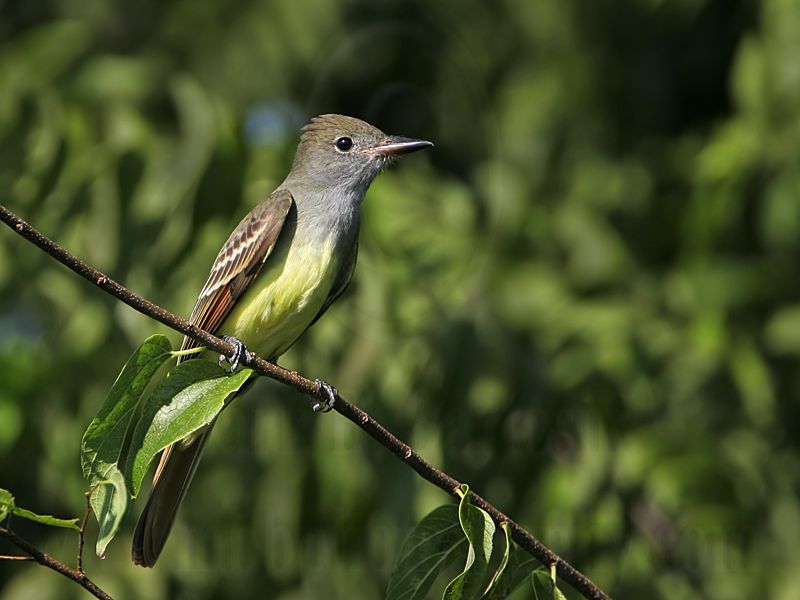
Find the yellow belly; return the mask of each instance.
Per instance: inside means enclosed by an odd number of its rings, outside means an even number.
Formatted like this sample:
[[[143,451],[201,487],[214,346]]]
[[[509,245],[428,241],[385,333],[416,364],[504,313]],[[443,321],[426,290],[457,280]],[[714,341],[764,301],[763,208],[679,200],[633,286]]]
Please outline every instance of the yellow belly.
[[[296,238],[290,243],[276,245],[256,279],[237,302],[234,308],[220,328],[220,333],[237,337],[252,351],[267,359],[275,359],[288,349],[313,321],[331,291],[338,267],[334,255],[334,246],[331,240],[302,242]]]

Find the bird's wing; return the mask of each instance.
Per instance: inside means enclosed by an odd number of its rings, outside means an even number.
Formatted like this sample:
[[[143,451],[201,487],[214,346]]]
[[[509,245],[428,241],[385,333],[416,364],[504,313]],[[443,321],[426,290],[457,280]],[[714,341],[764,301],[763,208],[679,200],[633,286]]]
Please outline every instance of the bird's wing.
[[[201,291],[190,318],[192,324],[210,333],[215,333],[233,307],[236,301],[256,277],[274,247],[294,200],[289,190],[277,190],[255,208],[243,219],[232,233],[217,255],[207,280]],[[182,346],[182,351],[201,345],[192,338],[185,337]]]
[[[256,277],[273,249],[294,202],[288,190],[277,190],[255,208],[239,223],[219,252],[190,317],[191,323],[208,332],[215,333],[233,307],[236,301]],[[214,422],[203,430],[167,447],[163,452],[154,477],[154,482],[148,502],[137,524],[132,545],[132,559],[138,565],[153,566],[162,550],[180,504],[192,478],[203,449]],[[189,349],[201,345],[193,339],[185,337],[181,349]]]
[[[356,240],[341,266],[334,281],[332,288],[318,313],[308,327],[312,326],[342,294],[348,286],[352,278],[356,265],[358,250],[358,241],[356,236]]]

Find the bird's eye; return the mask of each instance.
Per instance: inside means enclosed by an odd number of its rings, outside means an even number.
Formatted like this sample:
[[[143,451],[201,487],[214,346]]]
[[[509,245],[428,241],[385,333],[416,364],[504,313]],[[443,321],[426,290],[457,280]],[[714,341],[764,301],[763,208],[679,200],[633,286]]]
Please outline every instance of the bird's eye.
[[[340,137],[335,141],[335,145],[338,150],[342,152],[348,152],[352,148],[353,144],[353,140],[349,137],[343,136],[345,137]]]

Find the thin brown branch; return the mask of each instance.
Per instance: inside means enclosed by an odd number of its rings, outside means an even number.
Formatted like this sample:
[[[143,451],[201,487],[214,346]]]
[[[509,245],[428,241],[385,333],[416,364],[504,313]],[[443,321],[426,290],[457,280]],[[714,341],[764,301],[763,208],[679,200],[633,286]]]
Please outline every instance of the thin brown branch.
[[[83,277],[140,312],[200,342],[211,350],[230,356],[234,350],[233,345],[192,325],[187,321],[139,296],[76,257],[23,221],[0,204],[0,219],[19,234]],[[395,436],[361,409],[337,394],[332,408],[365,431],[374,439],[401,459],[422,477],[455,497],[460,482],[427,462],[408,445]],[[471,492],[469,497],[473,503],[488,512],[498,524],[507,522],[514,540],[544,565],[554,565],[559,578],[572,586],[588,600],[608,600],[609,596],[587,577],[481,496]],[[320,383],[257,357],[246,357],[240,363],[258,373],[281,382],[325,404],[329,398]]]
[[[85,538],[85,533],[91,510],[91,505],[90,498],[91,492],[85,492],[86,506],[79,530],[79,536],[77,556],[77,571],[84,574],[82,560]]]
[[[0,537],[5,538],[24,552],[29,555],[30,559],[42,565],[55,571],[79,584],[96,597],[102,600],[112,600],[110,595],[99,587],[83,573],[70,567],[45,553],[26,540],[20,537],[12,531],[0,526]],[[19,557],[14,560],[23,560]]]
[[[0,555],[0,560],[17,561],[34,561],[34,558],[30,556],[6,555]]]

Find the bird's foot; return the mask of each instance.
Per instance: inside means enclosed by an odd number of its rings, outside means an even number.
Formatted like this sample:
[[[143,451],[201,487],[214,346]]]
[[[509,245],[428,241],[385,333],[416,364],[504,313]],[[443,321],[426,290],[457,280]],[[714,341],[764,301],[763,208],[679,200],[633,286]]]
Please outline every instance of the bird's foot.
[[[315,381],[318,385],[321,392],[323,392],[326,397],[326,401],[312,400],[311,407],[314,412],[329,412],[334,406],[339,392],[332,386],[323,380],[317,379]]]
[[[220,354],[218,361],[221,367],[226,361],[230,366],[228,372],[233,373],[239,366],[240,362],[243,358],[247,361],[251,360],[254,356],[252,352],[249,351],[241,340],[232,336],[221,336],[221,339],[231,344],[236,348],[230,358],[223,354]]]

